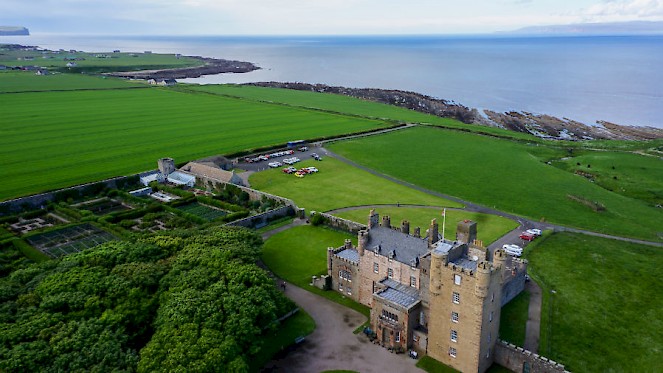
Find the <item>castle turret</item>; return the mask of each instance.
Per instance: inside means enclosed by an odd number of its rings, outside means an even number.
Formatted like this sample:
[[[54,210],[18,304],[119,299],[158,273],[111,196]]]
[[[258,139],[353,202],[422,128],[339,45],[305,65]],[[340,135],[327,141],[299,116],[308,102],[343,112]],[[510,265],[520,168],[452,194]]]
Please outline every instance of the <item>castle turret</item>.
[[[487,297],[490,285],[491,275],[491,266],[490,262],[483,261],[478,263],[476,275],[475,294],[479,297],[483,298]]]
[[[410,225],[408,221],[407,220],[403,220],[401,224],[401,232],[409,235],[410,231]]]
[[[371,209],[369,215],[368,225],[368,229],[371,229],[378,226],[379,222],[379,214],[376,213],[375,209]]]
[[[413,236],[419,238],[421,237],[420,228],[421,227],[415,227],[414,229]]]
[[[447,255],[440,252],[434,250],[431,255],[430,274],[430,292],[437,295],[441,294],[442,290],[442,268],[447,260]]]
[[[493,258],[493,264],[501,273],[500,280],[502,285],[508,277],[506,272],[507,268],[506,264],[508,256],[503,249],[499,249],[494,251]]]
[[[439,240],[438,225],[437,220],[432,218],[431,223],[428,232],[428,242],[429,246],[431,246]]]
[[[352,240],[350,239],[345,239],[344,244],[344,248],[347,249],[351,249],[352,247]]]
[[[390,217],[388,216],[383,216],[382,219],[382,227],[387,228],[391,228],[390,221]]]
[[[357,249],[360,256],[363,256],[366,248],[368,244],[368,238],[369,240],[368,231],[366,230],[360,230],[358,233],[358,245]]]
[[[158,168],[161,173],[165,176],[169,175],[175,171],[174,159],[170,158],[162,158],[158,160]]]
[[[458,223],[456,233],[456,241],[463,243],[472,244],[476,240],[477,236],[477,223],[473,221],[469,220],[463,220]]]

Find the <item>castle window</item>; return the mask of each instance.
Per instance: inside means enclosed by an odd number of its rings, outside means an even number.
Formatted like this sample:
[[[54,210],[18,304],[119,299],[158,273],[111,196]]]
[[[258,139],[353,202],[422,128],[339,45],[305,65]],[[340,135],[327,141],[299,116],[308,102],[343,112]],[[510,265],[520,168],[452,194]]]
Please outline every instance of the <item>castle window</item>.
[[[454,277],[454,282],[456,285],[460,285],[461,283],[461,276],[457,274],[455,274]]]
[[[398,316],[385,310],[382,310],[382,314],[381,317],[386,320],[394,322],[398,322]]]
[[[449,354],[450,356],[455,358],[457,353],[456,349],[452,347],[450,347],[449,350]]]
[[[373,269],[374,273],[378,273],[379,271],[379,264],[376,262],[374,262]]]
[[[457,331],[455,330],[451,330],[450,337],[451,341],[456,342],[457,342],[458,334],[457,336]]]
[[[452,299],[453,303],[459,304],[460,300],[460,294],[457,292],[453,292]]]
[[[342,292],[343,291],[343,287],[342,283],[339,283],[338,288],[338,290]]]
[[[393,278],[393,270],[392,268],[388,268],[388,278]]]
[[[488,342],[491,342],[492,338],[492,332],[489,332],[488,338]]]
[[[352,288],[348,287],[347,289],[347,293],[348,295],[352,295]]]
[[[410,286],[412,287],[416,287],[416,278],[415,276],[411,276],[410,279]]]
[[[347,282],[351,282],[352,280],[352,276],[350,272],[346,270],[340,270],[339,273],[339,279],[349,281]]]
[[[493,311],[491,311],[489,315],[489,322],[492,322],[493,318]]]
[[[495,296],[494,292],[493,294],[492,292],[491,298],[491,302],[494,302]]]
[[[456,312],[452,312],[451,314],[451,318],[452,322],[457,323],[459,320],[459,314]]]
[[[396,342],[400,342],[400,332],[396,332],[395,341]]]

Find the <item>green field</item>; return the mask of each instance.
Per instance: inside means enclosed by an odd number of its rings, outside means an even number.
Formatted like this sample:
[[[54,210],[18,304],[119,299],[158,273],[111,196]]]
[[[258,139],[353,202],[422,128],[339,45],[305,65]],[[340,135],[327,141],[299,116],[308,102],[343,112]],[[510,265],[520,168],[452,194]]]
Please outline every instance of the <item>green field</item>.
[[[526,326],[528,318],[530,295],[530,293],[526,290],[519,294],[507,304],[502,307],[500,321],[500,339],[514,344],[517,346],[524,346],[526,335]]]
[[[6,71],[8,72],[0,72],[0,93],[32,92],[39,91],[52,91],[102,89],[137,88],[137,87],[148,88],[147,84],[130,81],[125,79],[105,77],[91,76],[79,74],[51,74],[44,76],[39,76],[32,72]]]
[[[477,222],[477,235],[478,239],[483,241],[485,246],[487,246],[505,234],[517,227],[518,223],[508,219],[494,215],[490,215],[467,211],[451,210],[446,210],[446,219],[445,238],[450,239],[455,237],[457,223],[462,220],[468,219]],[[432,219],[437,219],[442,234],[442,227],[443,219],[441,215],[442,208],[431,209],[427,208],[393,207],[380,207],[375,210],[381,216],[390,216],[392,226],[400,227],[401,221],[407,219],[410,223],[410,232],[412,233],[415,227],[420,227],[422,236],[428,228]],[[366,225],[370,209],[362,209],[357,210],[345,211],[334,213],[335,216],[355,221]]]
[[[325,157],[322,162],[309,160],[298,163],[296,167],[314,166],[319,169],[318,173],[308,175],[301,179],[291,175],[284,174],[280,168],[268,170],[253,174],[250,178],[251,187],[294,200],[299,207],[305,208],[309,211],[327,211],[333,209],[351,206],[378,204],[394,204],[399,203],[437,206],[460,207],[458,203],[429,195],[408,187],[397,184],[346,164],[330,157]]]
[[[660,269],[663,265],[663,251],[659,248],[634,244],[570,233],[559,233],[550,236],[528,248],[525,255],[530,264],[530,273],[543,289],[542,321],[539,353],[565,365],[568,370],[575,372],[652,372],[663,366],[663,299],[660,295],[661,284]]]
[[[606,190],[584,178],[546,164],[529,152],[530,148],[538,155],[541,145],[529,145],[511,141],[427,127],[409,129],[393,133],[331,144],[329,148],[368,167],[423,187],[503,210],[535,219],[617,235],[663,241],[663,210],[648,206],[645,202],[626,197]],[[604,207],[602,211],[595,211],[594,201]],[[663,166],[654,172],[663,173]]]
[[[356,236],[327,228],[305,225],[307,226],[298,226],[276,234],[268,239],[263,246],[261,258],[267,267],[277,276],[297,286],[355,310],[367,316],[370,312],[369,308],[354,301],[334,291],[324,291],[309,285],[312,277],[327,273],[326,258],[328,247],[339,247],[343,244],[345,239],[352,239],[356,246]]]
[[[153,169],[159,157],[170,156],[181,162],[215,154],[222,154],[269,145],[282,144],[293,139],[335,135],[384,127],[383,122],[314,111],[203,94],[190,94],[155,88],[151,89],[25,93],[0,95],[0,105],[4,109],[0,121],[0,159],[4,160],[0,173],[0,200],[91,181]]]
[[[466,124],[454,119],[440,117],[386,104],[334,94],[273,88],[235,85],[188,85],[187,89],[243,98],[248,100],[279,103],[291,106],[313,108],[325,111],[344,113],[365,117],[387,119],[411,123],[427,123],[445,127],[485,133],[499,136],[531,140],[536,139],[531,135],[490,127]]]
[[[207,220],[211,221],[217,218],[227,215],[227,212],[219,209],[210,207],[196,202],[178,207],[176,208],[190,214],[192,214]]]

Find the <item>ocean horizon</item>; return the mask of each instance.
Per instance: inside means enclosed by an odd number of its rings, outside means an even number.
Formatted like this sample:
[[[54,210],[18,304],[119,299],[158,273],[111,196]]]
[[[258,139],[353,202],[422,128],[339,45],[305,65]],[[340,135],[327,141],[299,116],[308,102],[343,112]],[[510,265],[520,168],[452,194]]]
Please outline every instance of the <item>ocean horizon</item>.
[[[443,36],[430,35],[332,36],[92,36],[35,34],[30,36],[0,37],[0,42],[34,45],[50,49],[75,49],[93,52],[119,50],[138,52],[148,50],[158,53],[176,53],[247,61],[258,65],[261,69],[250,73],[213,75],[181,81],[202,84],[249,83],[266,81],[299,82],[359,88],[376,88],[412,91],[479,109],[487,109],[499,112],[521,111],[567,118],[591,125],[601,120],[624,125],[663,127],[663,36],[557,36],[465,35]]]

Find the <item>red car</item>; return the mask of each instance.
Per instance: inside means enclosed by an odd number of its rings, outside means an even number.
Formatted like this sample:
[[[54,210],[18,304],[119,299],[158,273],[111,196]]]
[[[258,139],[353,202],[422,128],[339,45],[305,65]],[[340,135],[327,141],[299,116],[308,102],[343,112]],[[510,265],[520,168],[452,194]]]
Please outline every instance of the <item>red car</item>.
[[[535,235],[525,232],[524,232],[518,237],[520,238],[527,241],[531,241],[535,239],[536,237]]]
[[[297,171],[297,169],[293,167],[288,167],[283,169],[283,172],[287,174],[290,174]]]

